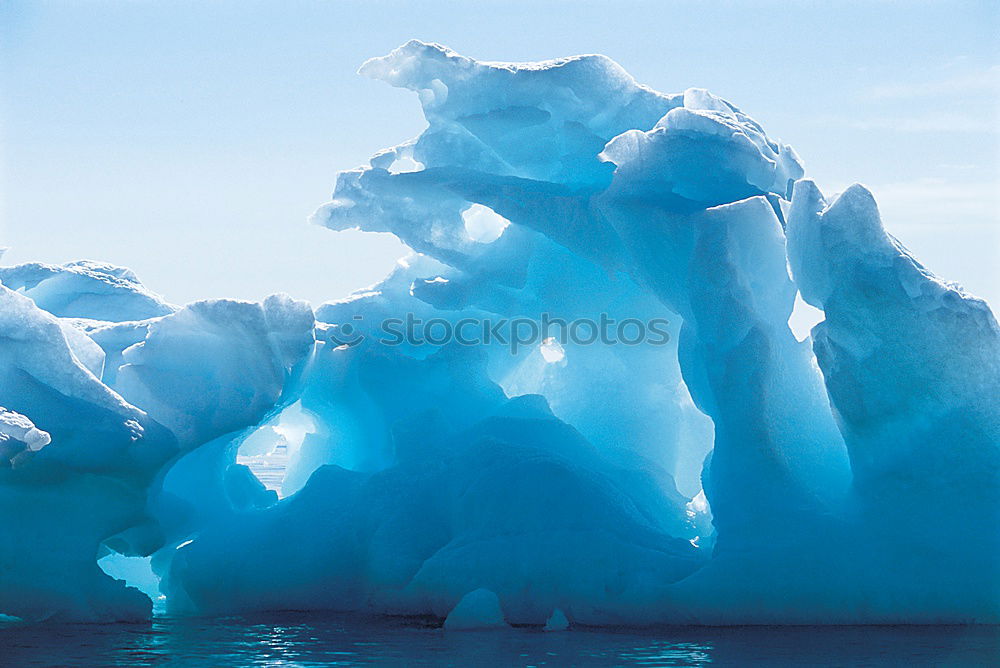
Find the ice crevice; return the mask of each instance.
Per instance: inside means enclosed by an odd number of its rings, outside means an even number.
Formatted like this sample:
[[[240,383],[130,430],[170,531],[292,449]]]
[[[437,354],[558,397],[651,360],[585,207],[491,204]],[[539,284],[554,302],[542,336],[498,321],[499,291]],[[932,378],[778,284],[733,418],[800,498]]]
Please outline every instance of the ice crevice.
[[[376,154],[367,166],[339,173],[331,199],[310,218],[320,227],[393,233],[413,251],[375,286],[316,306],[279,294],[258,303],[221,299],[173,306],[126,269],[92,261],[0,266],[0,612],[24,620],[136,620],[157,612],[204,615],[287,609],[437,616],[448,630],[534,625],[556,631],[578,624],[955,623],[1000,622],[1000,329],[988,305],[926,269],[882,224],[874,194],[857,184],[828,202],[795,153],[736,106],[700,88],[666,95],[639,84],[607,56],[588,55],[524,64],[479,62],[435,44],[412,41],[361,66],[362,74],[417,93],[429,127],[417,138]],[[497,339],[475,345],[382,340],[381,322],[410,315],[423,321],[541,320],[543,315],[570,321],[664,321],[663,340],[634,345],[587,343],[550,331],[515,351]]]

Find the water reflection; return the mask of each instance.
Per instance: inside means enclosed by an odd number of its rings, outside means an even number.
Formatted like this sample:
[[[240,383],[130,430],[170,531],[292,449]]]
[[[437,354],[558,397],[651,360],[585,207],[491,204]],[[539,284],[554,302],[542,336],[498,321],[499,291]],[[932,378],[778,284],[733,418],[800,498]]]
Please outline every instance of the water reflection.
[[[1000,660],[1000,632],[997,627],[776,627],[624,629],[576,629],[561,633],[545,633],[536,629],[513,629],[506,631],[447,633],[419,620],[379,619],[360,620],[338,617],[285,613],[256,618],[179,619],[159,618],[148,624],[84,625],[50,625],[0,629],[0,666],[213,666],[221,668],[250,666],[289,667],[379,665],[642,666],[761,665],[774,666],[835,665],[997,665]]]

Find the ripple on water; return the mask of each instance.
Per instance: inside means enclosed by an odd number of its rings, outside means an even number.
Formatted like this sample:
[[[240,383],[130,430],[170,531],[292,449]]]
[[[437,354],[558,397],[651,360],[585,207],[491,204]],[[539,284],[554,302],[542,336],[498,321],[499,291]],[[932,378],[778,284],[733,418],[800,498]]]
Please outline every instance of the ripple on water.
[[[158,618],[147,624],[71,624],[0,628],[0,666],[210,666],[217,668],[388,665],[659,666],[748,665],[786,666],[823,665],[997,665],[1000,660],[1000,627],[676,627],[652,629],[575,629],[557,634],[522,628],[497,631],[447,633],[420,620],[380,618],[361,620],[339,616],[277,612],[268,616],[203,619]]]

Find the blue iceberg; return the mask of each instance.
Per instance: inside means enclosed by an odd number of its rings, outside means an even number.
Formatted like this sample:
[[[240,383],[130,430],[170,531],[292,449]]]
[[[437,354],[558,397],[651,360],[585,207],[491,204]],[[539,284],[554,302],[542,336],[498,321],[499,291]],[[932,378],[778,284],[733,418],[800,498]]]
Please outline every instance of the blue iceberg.
[[[828,201],[806,174],[800,157],[738,108],[700,88],[666,96],[639,84],[608,57],[592,55],[525,64],[477,62],[437,45],[414,41],[362,65],[362,74],[417,93],[428,125],[419,137],[376,154],[367,166],[339,173],[332,198],[311,217],[321,227],[393,233],[412,250],[381,283],[318,307],[278,294],[258,303],[216,299],[175,307],[146,288],[128,269],[93,262],[0,267],[0,614],[25,620],[134,620],[159,611],[197,615],[292,609],[435,616],[452,629],[533,625],[999,623],[1000,602],[1000,328],[986,303],[933,275],[883,228],[873,194],[858,184]],[[801,341],[788,326],[797,298],[822,311],[824,319]]]

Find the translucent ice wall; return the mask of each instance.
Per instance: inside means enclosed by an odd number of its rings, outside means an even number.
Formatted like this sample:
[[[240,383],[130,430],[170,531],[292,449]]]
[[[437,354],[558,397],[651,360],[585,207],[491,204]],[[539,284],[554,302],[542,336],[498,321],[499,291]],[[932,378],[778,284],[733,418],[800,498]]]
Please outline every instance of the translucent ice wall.
[[[871,193],[856,185],[829,203],[808,178],[797,155],[730,103],[698,88],[667,96],[640,85],[606,56],[584,56],[530,64],[482,63],[415,40],[362,66],[360,73],[417,93],[429,127],[417,138],[376,154],[367,166],[340,173],[331,200],[312,217],[321,226],[393,233],[414,251],[375,287],[315,307],[278,294],[259,304],[219,300],[174,307],[150,292],[127,270],[90,262],[0,268],[0,519],[0,613],[29,620],[138,618],[150,614],[150,598],[101,571],[123,562],[151,572],[133,581],[172,614],[208,614],[271,609],[318,609],[467,618],[470,600],[487,601],[490,623],[544,624],[555,616],[586,624],[995,622],[1000,620],[1000,331],[987,305],[927,271],[883,228]],[[799,342],[787,325],[797,295],[825,313],[811,337]],[[645,328],[634,342],[587,334],[607,321]],[[398,334],[413,319],[451,333],[429,342]]]

